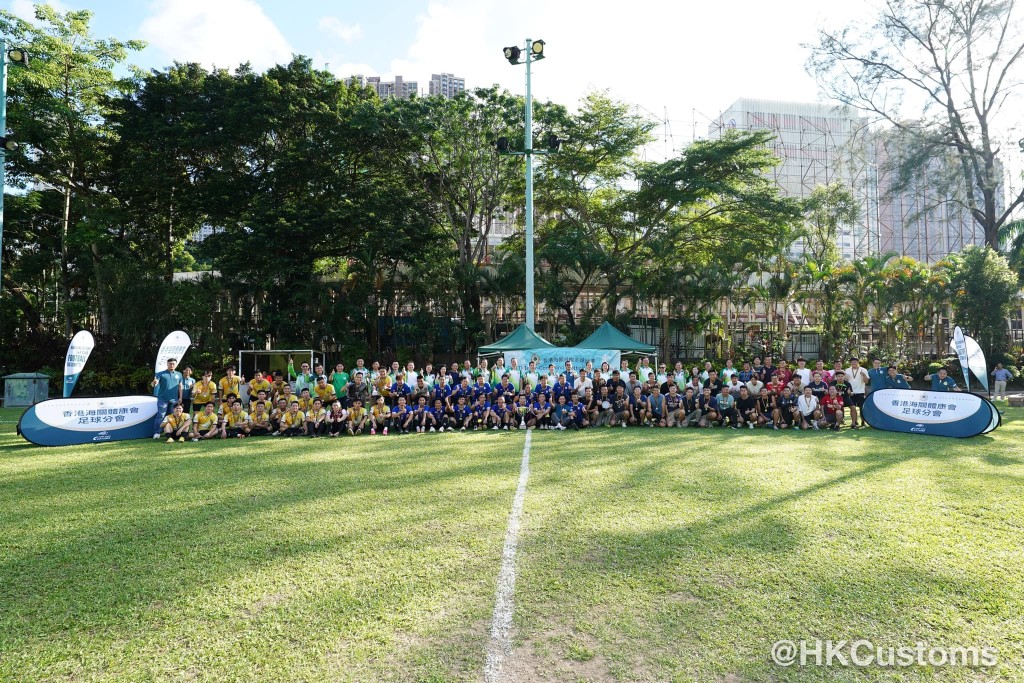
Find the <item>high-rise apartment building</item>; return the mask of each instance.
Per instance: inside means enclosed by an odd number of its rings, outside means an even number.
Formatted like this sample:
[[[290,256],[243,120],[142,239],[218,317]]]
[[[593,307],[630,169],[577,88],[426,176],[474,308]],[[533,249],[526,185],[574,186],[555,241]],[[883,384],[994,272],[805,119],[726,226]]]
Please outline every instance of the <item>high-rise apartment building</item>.
[[[449,73],[443,73],[439,74],[432,74],[429,86],[428,95],[440,95],[447,98],[454,97],[456,94],[465,90],[465,79]]]
[[[806,198],[819,185],[839,182],[852,189],[861,204],[860,218],[853,225],[840,226],[839,247],[844,258],[850,259],[893,251],[926,262],[934,262],[969,245],[983,243],[983,233],[966,209],[950,201],[945,190],[926,180],[927,173],[904,189],[895,190],[895,174],[889,170],[893,145],[890,138],[868,129],[866,121],[849,108],[814,104],[742,98],[736,101],[709,126],[709,137],[717,137],[727,130],[770,130],[776,137],[769,145],[782,162],[772,171],[773,178],[782,190],[791,197]],[[791,251],[797,254],[803,251],[798,242]],[[946,163],[935,159],[934,164]]]
[[[418,94],[418,81],[405,81],[400,75],[396,75],[393,81],[382,81],[380,77],[375,76],[366,78],[366,84],[375,89],[381,99],[385,99],[396,97],[407,99]]]

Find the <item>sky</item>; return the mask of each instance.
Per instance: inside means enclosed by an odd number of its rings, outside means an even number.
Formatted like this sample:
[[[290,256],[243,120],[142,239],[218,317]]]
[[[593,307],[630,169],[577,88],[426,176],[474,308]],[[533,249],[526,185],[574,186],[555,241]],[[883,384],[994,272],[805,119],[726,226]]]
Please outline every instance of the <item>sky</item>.
[[[524,66],[511,67],[500,54],[504,46],[522,44],[526,38],[545,40],[547,59],[533,67],[533,96],[572,106],[589,90],[605,90],[662,123],[658,133],[665,151],[676,148],[707,131],[708,122],[741,96],[814,102],[820,99],[816,84],[803,68],[808,52],[800,44],[814,42],[817,26],[842,26],[858,16],[866,16],[867,5],[857,2],[823,2],[812,0],[694,2],[539,0],[531,3],[488,0],[391,0],[384,2],[281,0],[163,0],[158,2],[115,0],[50,0],[59,10],[88,8],[94,12],[93,27],[96,36],[143,39],[150,45],[132,58],[137,65],[160,69],[177,60],[230,68],[248,60],[258,69],[289,60],[292,54],[306,54],[341,77],[355,73],[417,80],[425,91],[431,73],[448,72],[464,77],[469,88],[497,83],[520,95],[525,92]],[[0,0],[0,5],[26,18],[32,16],[32,0]]]
[[[95,36],[147,40],[148,47],[131,58],[140,67],[161,69],[175,61],[192,61],[230,69],[247,60],[258,70],[290,59],[292,54],[304,54],[341,77],[357,74],[415,80],[425,92],[431,73],[449,72],[465,78],[468,88],[498,84],[517,94],[525,93],[524,66],[510,66],[501,53],[504,46],[523,45],[525,38],[545,40],[547,58],[533,67],[533,96],[573,107],[588,90],[602,90],[637,107],[638,111],[660,122],[657,142],[648,148],[650,155],[666,159],[696,136],[706,136],[709,122],[741,96],[817,103],[825,101],[804,66],[819,28],[840,28],[872,18],[871,0],[779,0],[658,1],[560,0],[517,2],[490,0],[391,0],[379,3],[348,0],[48,0],[60,10],[88,8],[94,12],[93,28]],[[32,17],[32,0],[0,0],[0,5],[24,17]]]

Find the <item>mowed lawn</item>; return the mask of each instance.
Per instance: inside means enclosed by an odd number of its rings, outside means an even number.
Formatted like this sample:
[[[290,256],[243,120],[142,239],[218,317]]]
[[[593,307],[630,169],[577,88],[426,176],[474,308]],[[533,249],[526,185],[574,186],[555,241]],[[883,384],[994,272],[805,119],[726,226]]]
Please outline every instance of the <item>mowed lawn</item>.
[[[37,448],[14,435],[15,410],[0,411],[0,606],[0,681],[440,681],[476,679],[482,671],[504,536],[518,477],[523,438],[510,435],[434,435],[348,439],[270,439],[170,445],[149,440],[80,447]]]
[[[515,648],[507,663],[508,681],[1024,681],[1024,410],[1009,410],[995,434],[964,441],[874,432],[778,433],[719,430],[593,430],[577,433],[535,432],[518,555],[515,601]],[[519,473],[524,435],[496,433],[167,445],[150,441],[54,449],[32,447],[12,433],[17,410],[0,413],[0,680],[119,681],[480,681],[506,526]],[[778,667],[768,659],[773,641],[869,639],[878,646],[995,646],[1000,665],[987,669],[913,667],[909,669]]]
[[[1020,681],[1024,673],[1024,410],[1010,409],[995,434],[965,441],[864,430],[839,434],[705,430],[656,435],[634,430],[591,431],[568,439],[560,433],[536,433],[530,486],[526,501],[517,590],[516,681]],[[915,667],[907,668],[779,667],[769,660],[775,640],[868,640],[877,646],[998,647],[1000,666],[989,669]]]

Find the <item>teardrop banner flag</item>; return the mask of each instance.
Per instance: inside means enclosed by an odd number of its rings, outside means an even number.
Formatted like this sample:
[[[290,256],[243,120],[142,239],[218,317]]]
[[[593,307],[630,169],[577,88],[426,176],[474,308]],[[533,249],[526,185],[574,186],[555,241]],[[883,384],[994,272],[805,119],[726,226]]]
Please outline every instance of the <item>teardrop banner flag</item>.
[[[964,333],[958,325],[954,330],[953,338],[950,343],[950,350],[957,354],[969,389],[968,371],[971,371],[987,392],[989,388],[986,358],[980,346],[974,338]]]
[[[155,364],[155,373],[165,370],[168,359],[175,358],[179,363],[191,344],[190,336],[182,331],[176,331],[169,334],[163,341],[158,352]]]
[[[66,355],[64,374],[63,397],[66,398],[70,397],[89,357],[95,345],[93,336],[90,332],[83,330],[77,333],[70,342]]]
[[[954,328],[953,338],[950,343],[950,350],[957,354],[964,376],[967,391],[970,391],[968,352],[965,337],[962,329],[959,325]]]

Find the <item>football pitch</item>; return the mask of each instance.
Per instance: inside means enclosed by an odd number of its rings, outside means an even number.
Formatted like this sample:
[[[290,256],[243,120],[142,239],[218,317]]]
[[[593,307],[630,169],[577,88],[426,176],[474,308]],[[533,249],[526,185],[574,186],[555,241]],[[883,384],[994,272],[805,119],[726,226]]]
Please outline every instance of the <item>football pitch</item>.
[[[49,449],[32,446],[13,433],[19,410],[0,410],[0,681],[484,681],[560,681],[1023,681],[1024,666],[1024,409],[1007,409],[1002,427],[992,434],[964,441],[862,430],[833,433],[638,428],[531,433],[528,476],[523,477],[525,433],[490,432],[325,439],[254,439],[195,444],[141,441]],[[816,663],[813,642],[868,641],[861,655],[893,648],[995,648],[999,661],[991,666]],[[512,617],[511,642],[492,640],[499,581],[510,573],[505,605]],[[773,662],[773,644],[807,641],[805,664]],[[517,534],[508,531],[519,482],[525,481]],[[496,651],[502,667],[493,677]]]

